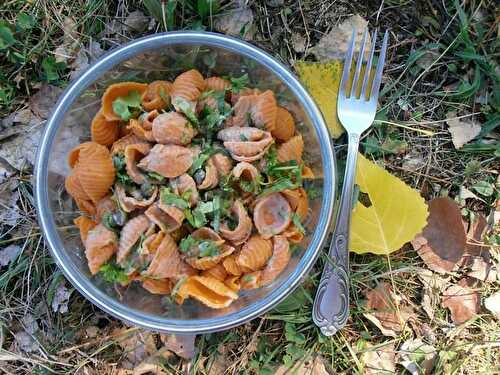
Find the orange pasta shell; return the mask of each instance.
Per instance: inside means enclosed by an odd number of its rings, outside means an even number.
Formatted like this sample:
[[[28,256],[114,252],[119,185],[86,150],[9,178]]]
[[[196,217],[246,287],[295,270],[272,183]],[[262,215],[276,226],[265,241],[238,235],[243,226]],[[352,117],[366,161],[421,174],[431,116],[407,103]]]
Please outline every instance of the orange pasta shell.
[[[147,111],[158,110],[166,108],[170,103],[170,94],[172,90],[172,82],[157,80],[159,81],[154,81],[148,84],[147,88],[143,94],[142,99],[142,107]]]
[[[295,126],[293,117],[289,111],[282,107],[278,107],[277,109],[276,124],[275,128],[271,132],[274,138],[282,142],[284,142],[288,140],[294,135],[295,131]]]
[[[79,229],[82,242],[85,243],[89,231],[93,229],[97,224],[95,221],[85,216],[80,216],[75,219],[74,218],[74,223]]]
[[[238,292],[240,289],[240,277],[238,276],[230,276],[224,280],[224,284],[232,290],[236,292]]]
[[[265,265],[272,254],[272,243],[270,240],[262,238],[260,235],[256,234],[250,237],[248,241],[244,243],[238,256],[236,260],[237,263],[240,267],[249,269],[253,271],[256,271],[260,269]]]
[[[290,260],[291,256],[289,249],[289,244],[287,240],[284,236],[273,236],[273,254],[269,260],[266,266],[262,271],[261,277],[261,281],[262,285],[266,285],[270,283],[276,279],[281,272],[285,269],[288,264]]]
[[[91,126],[91,139],[92,141],[108,147],[110,146],[118,139],[120,130],[119,121],[108,121],[104,116],[100,110],[95,116],[92,121]]]
[[[304,144],[303,140],[302,135],[299,134],[291,138],[287,141],[278,146],[277,151],[277,155],[278,161],[283,162],[294,160],[298,162],[302,161],[302,156],[304,148]]]
[[[143,288],[153,294],[165,295],[170,294],[173,288],[173,284],[171,280],[164,278],[166,279],[150,279],[148,278],[144,280],[142,284]]]
[[[231,87],[231,83],[227,80],[223,78],[215,76],[213,77],[205,78],[206,90],[220,91],[223,91]]]
[[[182,296],[189,296],[212,308],[223,308],[229,306],[232,302],[238,298],[237,294],[222,282],[216,279],[209,277],[197,276],[193,276],[180,286],[178,294]]]
[[[186,259],[186,262],[194,268],[200,270],[206,270],[211,268],[215,266],[221,262],[225,258],[230,255],[235,251],[234,247],[224,245],[222,249],[222,253],[218,255],[199,258],[193,257]]]
[[[241,289],[255,289],[260,287],[261,278],[262,272],[260,271],[255,271],[255,272],[243,274],[241,278],[240,283]]]
[[[204,79],[202,75],[196,70],[192,69],[181,74],[175,79],[172,88],[172,102],[175,103],[175,99],[178,97],[182,98],[188,101],[193,101],[197,100],[202,91],[205,89],[206,84]]]
[[[206,270],[202,271],[200,275],[206,277],[211,277],[216,279],[220,281],[224,281],[228,275],[225,269],[221,264],[218,264],[213,267]]]
[[[122,119],[114,112],[112,106],[113,102],[119,97],[126,96],[131,91],[138,91],[141,96],[146,90],[148,85],[143,83],[131,82],[121,82],[109,86],[104,93],[102,99],[102,113],[108,121],[118,121]]]

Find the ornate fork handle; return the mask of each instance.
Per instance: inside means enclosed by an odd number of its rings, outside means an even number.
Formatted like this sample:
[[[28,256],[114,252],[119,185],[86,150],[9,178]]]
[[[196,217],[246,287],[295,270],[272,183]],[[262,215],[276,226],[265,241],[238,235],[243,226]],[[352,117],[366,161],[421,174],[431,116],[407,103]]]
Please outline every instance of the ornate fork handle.
[[[324,335],[329,336],[334,334],[345,325],[349,314],[349,256],[348,252],[349,232],[351,214],[354,183],[356,171],[356,164],[360,135],[352,132],[349,136],[349,142],[347,160],[343,186],[333,236],[330,244],[328,261],[324,268],[319,285],[313,307],[313,319]]]

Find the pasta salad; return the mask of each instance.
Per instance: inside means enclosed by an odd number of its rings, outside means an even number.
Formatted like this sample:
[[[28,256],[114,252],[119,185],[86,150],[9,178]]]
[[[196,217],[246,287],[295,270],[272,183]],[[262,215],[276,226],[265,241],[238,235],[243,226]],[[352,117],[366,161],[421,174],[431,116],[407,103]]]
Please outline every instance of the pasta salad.
[[[123,82],[110,85],[103,94],[100,109],[91,122],[91,141],[85,142],[72,149],[67,159],[71,170],[65,181],[65,188],[83,214],[73,221],[79,229],[91,275],[100,274],[107,281],[125,286],[139,282],[148,293],[167,295],[180,305],[188,298],[192,298],[212,308],[225,308],[237,299],[240,290],[259,288],[272,283],[290,262],[292,245],[302,243],[304,236],[303,222],[309,210],[308,194],[303,186],[304,180],[314,178],[311,169],[303,163],[304,142],[301,134],[297,131],[293,115],[278,103],[274,93],[248,87],[248,77],[204,77],[195,69],[179,74],[173,82],[157,81],[149,83]]]

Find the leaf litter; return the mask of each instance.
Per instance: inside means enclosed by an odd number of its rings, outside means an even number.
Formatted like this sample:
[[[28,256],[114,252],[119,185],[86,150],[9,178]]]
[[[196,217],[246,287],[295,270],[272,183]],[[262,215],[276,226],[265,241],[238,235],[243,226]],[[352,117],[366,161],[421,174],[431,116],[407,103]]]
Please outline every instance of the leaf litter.
[[[236,2],[237,3],[236,7],[215,17],[214,26],[217,31],[225,34],[242,38],[246,40],[252,40],[255,34],[256,30],[254,23],[254,13],[244,0],[240,0]]]
[[[412,375],[431,375],[437,359],[438,353],[433,346],[425,343],[420,339],[410,339],[404,342],[398,350],[399,357],[398,362]]]
[[[484,305],[487,310],[497,318],[500,319],[500,291],[498,291],[493,294],[485,299],[484,301]]]
[[[361,356],[360,361],[363,366],[363,374],[370,375],[393,373],[396,371],[396,359],[395,346],[394,342],[386,342],[375,348],[372,344],[368,343]]]
[[[451,318],[454,324],[459,325],[464,323],[476,316],[480,309],[480,296],[478,292],[469,287],[466,279],[461,279],[458,283],[450,286],[444,291],[442,298],[442,306],[449,309],[451,313]]]
[[[406,329],[410,320],[414,314],[414,310],[409,300],[402,296],[396,294],[389,283],[382,282],[375,288],[366,291],[366,311],[363,315],[374,324],[378,328],[384,336],[397,337]]]
[[[457,112],[451,111],[446,114],[448,129],[451,135],[453,144],[456,149],[459,149],[479,135],[481,131],[481,125],[474,121],[472,121],[467,118],[457,118]]]
[[[457,204],[449,198],[443,197],[432,199],[428,204],[429,208],[429,216],[425,227],[422,232],[414,238],[411,242],[414,248],[427,266],[433,271],[440,273],[444,273],[452,271],[464,254],[466,242],[466,237],[463,226],[460,210]]]
[[[319,355],[312,358],[308,358],[298,361],[295,365],[290,368],[284,365],[280,366],[274,371],[274,375],[284,375],[288,374],[301,375],[328,375],[329,373],[326,369],[324,359]]]
[[[58,312],[62,314],[68,312],[68,307],[69,299],[73,291],[73,289],[70,290],[66,287],[65,282],[60,282],[58,286],[55,291],[54,296],[52,300],[51,306],[53,311]]]

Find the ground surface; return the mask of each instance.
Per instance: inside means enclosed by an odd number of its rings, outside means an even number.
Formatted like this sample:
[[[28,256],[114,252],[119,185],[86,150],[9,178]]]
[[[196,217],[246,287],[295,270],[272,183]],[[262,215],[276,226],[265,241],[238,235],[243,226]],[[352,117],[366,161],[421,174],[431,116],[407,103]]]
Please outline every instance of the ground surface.
[[[429,199],[447,195],[456,201],[467,224],[481,215],[488,220],[486,234],[477,239],[490,253],[488,260],[491,270],[498,264],[498,232],[493,227],[498,199],[498,135],[491,131],[498,123],[499,100],[498,96],[498,14],[493,1],[366,1],[268,0],[238,4],[224,1],[215,16],[203,10],[204,1],[168,1],[165,19],[156,1],[22,1],[6,0],[0,6],[0,150],[0,224],[0,372],[11,374],[102,374],[125,373],[125,367],[144,374],[148,369],[161,373],[240,374],[305,373],[410,373],[413,364],[413,373],[457,374],[491,374],[500,372],[500,324],[485,301],[499,290],[498,279],[466,279],[467,266],[439,277],[430,289],[427,267],[410,244],[389,256],[361,255],[351,256],[352,272],[351,316],[346,329],[332,338],[322,337],[311,321],[311,303],[324,259],[320,260],[301,290],[277,310],[231,331],[197,337],[195,358],[184,361],[164,348],[182,354],[174,339],[128,328],[90,304],[66,282],[48,254],[35,217],[30,163],[39,130],[57,94],[94,56],[129,39],[157,31],[196,28],[214,29],[220,16],[237,7],[245,9],[230,27],[292,66],[299,59],[315,60],[309,50],[332,28],[357,13],[373,26],[391,30],[391,38],[378,123],[363,138],[362,151]],[[475,299],[475,315],[460,325],[442,303],[443,289],[454,285],[464,279]],[[404,327],[397,321],[387,329],[387,317],[378,316],[378,326],[365,314],[371,310],[370,291],[378,285],[384,293],[393,289],[396,315],[408,314]],[[450,120],[482,124],[482,132],[470,143],[457,151],[448,130]],[[345,138],[335,140],[340,161],[343,157]],[[146,366],[160,363],[162,369]],[[468,305],[462,298],[458,305]]]

